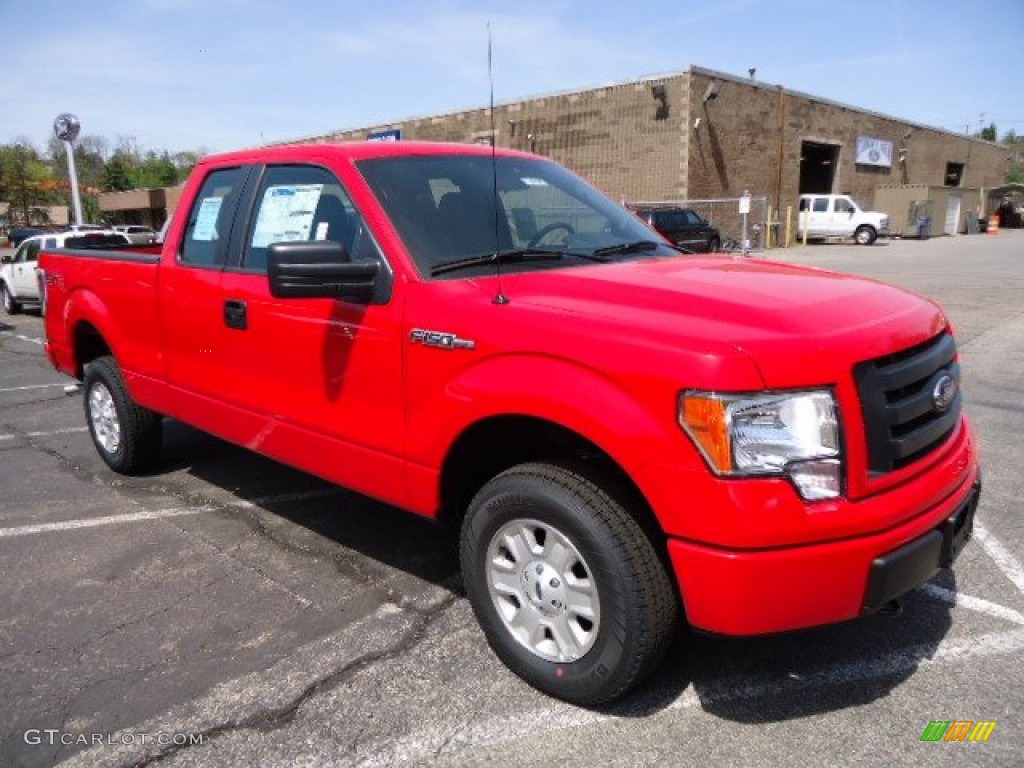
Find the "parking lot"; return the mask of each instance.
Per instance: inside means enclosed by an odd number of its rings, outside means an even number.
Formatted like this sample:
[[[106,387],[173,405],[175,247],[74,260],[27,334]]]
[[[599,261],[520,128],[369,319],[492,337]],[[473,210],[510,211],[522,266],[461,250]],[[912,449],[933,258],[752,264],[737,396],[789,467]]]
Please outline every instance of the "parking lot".
[[[632,697],[602,710],[583,710],[542,696],[509,673],[489,651],[462,593],[453,541],[431,523],[319,481],[178,424],[167,424],[161,467],[146,477],[126,478],[111,473],[94,451],[84,425],[81,401],[62,392],[69,380],[54,372],[42,352],[43,320],[32,312],[0,320],[0,765],[284,765],[708,765],[1012,765],[1024,751],[1024,523],[1021,519],[1024,401],[1024,229],[998,235],[882,242],[870,247],[826,243],[770,254],[780,260],[876,277],[937,298],[946,308],[958,333],[968,410],[981,441],[984,483],[975,536],[956,566],[904,600],[901,613],[806,632],[739,640],[684,633],[653,680]],[[929,721],[996,721],[986,742],[921,742]]]

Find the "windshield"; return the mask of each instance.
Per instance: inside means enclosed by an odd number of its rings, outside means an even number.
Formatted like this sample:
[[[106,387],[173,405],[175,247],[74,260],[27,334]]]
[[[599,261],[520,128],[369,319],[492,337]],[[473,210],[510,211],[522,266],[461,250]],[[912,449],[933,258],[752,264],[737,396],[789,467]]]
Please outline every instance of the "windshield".
[[[494,272],[499,261],[509,272],[563,267],[615,260],[679,254],[632,214],[562,167],[541,159],[479,155],[435,155],[367,159],[357,165],[403,240],[422,277],[463,277]]]

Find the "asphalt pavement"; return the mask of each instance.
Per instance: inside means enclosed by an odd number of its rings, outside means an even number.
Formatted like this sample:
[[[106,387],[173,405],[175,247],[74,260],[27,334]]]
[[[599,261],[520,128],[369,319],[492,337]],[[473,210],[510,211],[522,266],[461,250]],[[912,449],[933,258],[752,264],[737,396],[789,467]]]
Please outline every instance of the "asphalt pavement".
[[[68,380],[52,370],[42,351],[42,319],[33,313],[0,319],[0,765],[43,766],[432,765],[620,766],[731,765],[1019,765],[1024,746],[1024,522],[1022,518],[1024,447],[1024,230],[922,241],[882,241],[870,247],[826,243],[772,252],[773,259],[872,276],[934,297],[945,306],[958,332],[967,404],[982,446],[984,485],[975,538],[955,566],[906,598],[901,614],[779,636],[739,640],[685,633],[651,682],[615,706],[589,711],[549,699],[512,676],[488,650],[461,590],[453,541],[429,522],[335,487],[173,422],[167,424],[163,462],[148,476],[128,479],[111,473],[96,455],[85,430],[81,399],[63,394]],[[996,722],[986,742],[921,742],[931,721]]]

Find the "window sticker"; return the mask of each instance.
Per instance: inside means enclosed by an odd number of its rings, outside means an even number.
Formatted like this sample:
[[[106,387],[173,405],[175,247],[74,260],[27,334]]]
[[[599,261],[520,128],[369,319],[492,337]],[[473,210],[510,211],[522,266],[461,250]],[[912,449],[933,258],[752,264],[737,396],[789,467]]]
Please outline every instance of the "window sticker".
[[[224,199],[223,197],[211,197],[202,199],[192,235],[192,239],[196,241],[211,241],[216,239],[216,225],[220,209]]]
[[[272,243],[301,240],[308,240],[312,226],[314,215],[324,184],[299,184],[297,185],[280,185],[268,187],[264,194],[255,226],[251,245],[255,248],[264,248]]]

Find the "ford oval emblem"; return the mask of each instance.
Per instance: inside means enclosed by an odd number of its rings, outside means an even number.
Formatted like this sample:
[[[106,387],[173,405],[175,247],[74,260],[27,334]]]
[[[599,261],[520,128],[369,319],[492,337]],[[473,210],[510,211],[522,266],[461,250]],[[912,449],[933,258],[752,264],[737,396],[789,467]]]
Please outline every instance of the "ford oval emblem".
[[[935,383],[932,392],[932,398],[934,407],[936,411],[941,413],[947,411],[952,405],[957,393],[957,384],[955,378],[948,374],[943,374]]]

